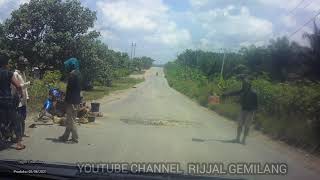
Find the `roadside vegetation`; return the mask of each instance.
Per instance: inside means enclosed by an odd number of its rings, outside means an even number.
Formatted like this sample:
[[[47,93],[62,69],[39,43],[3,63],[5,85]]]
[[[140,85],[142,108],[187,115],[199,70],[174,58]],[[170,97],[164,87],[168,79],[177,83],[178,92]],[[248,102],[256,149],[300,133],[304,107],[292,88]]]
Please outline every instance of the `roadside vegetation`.
[[[110,87],[98,85],[94,87],[91,91],[85,91],[83,92],[83,96],[85,101],[91,101],[99,99],[109,94],[114,91],[126,89],[131,88],[135,85],[139,83],[144,81],[144,79],[140,78],[135,78],[126,77],[119,79],[115,80],[112,86]]]
[[[93,92],[85,92],[86,99],[91,99],[98,98],[114,89],[122,89],[140,81],[128,78],[129,75],[150,68],[154,60],[148,57],[134,57],[130,59],[127,53],[115,51],[110,48],[100,40],[100,33],[94,29],[94,24],[97,18],[95,12],[83,6],[79,0],[30,0],[30,2],[22,4],[18,9],[14,10],[9,18],[0,23],[0,53],[8,55],[11,59],[11,67],[14,68],[16,62],[21,55],[28,59],[30,64],[27,68],[28,74],[28,79],[32,84],[29,90],[30,98],[30,110],[35,110],[39,108],[48,94],[48,86],[55,87],[65,90],[65,75],[63,63],[68,57],[68,53],[80,60],[80,68],[84,90]],[[32,70],[35,66],[40,69],[40,79],[35,79]]]
[[[165,65],[165,74],[169,84],[172,87],[203,105],[230,119],[236,120],[240,111],[239,100],[237,97],[230,97],[224,100],[220,104],[208,105],[208,96],[216,94],[220,95],[224,92],[236,90],[241,88],[240,76],[248,76],[252,81],[253,88],[258,94],[259,107],[254,124],[255,128],[272,137],[286,142],[289,144],[306,149],[312,152],[319,152],[320,136],[320,70],[320,31],[315,24],[313,33],[303,35],[310,41],[310,47],[303,47],[294,42],[291,42],[285,37],[270,41],[269,45],[262,47],[258,47],[252,46],[243,48],[237,52],[227,52],[225,58],[225,63],[222,78],[220,75],[222,65],[223,53],[215,52],[206,52],[199,50],[187,50],[179,55],[174,62],[170,62]]]

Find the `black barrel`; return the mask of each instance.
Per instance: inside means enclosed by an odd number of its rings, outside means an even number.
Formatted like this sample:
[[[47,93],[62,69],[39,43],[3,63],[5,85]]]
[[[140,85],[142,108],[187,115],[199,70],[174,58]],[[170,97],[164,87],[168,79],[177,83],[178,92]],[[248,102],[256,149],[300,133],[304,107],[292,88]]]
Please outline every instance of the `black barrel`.
[[[95,122],[95,118],[97,117],[94,116],[89,116],[88,118],[88,122]]]
[[[100,104],[101,103],[91,103],[91,112],[99,112]]]

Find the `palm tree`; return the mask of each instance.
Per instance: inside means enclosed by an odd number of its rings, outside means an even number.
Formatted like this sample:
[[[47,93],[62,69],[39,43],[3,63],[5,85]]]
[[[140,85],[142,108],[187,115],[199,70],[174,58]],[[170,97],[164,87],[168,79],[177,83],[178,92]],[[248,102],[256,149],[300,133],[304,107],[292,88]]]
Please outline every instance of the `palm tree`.
[[[309,39],[308,40],[310,44],[310,48],[305,54],[307,58],[306,64],[309,68],[308,74],[306,75],[313,77],[311,78],[316,78],[316,80],[319,80],[320,78],[320,70],[319,72],[320,64],[320,30],[317,25],[315,20],[314,23],[314,29],[313,33],[306,33],[302,36],[307,39]]]

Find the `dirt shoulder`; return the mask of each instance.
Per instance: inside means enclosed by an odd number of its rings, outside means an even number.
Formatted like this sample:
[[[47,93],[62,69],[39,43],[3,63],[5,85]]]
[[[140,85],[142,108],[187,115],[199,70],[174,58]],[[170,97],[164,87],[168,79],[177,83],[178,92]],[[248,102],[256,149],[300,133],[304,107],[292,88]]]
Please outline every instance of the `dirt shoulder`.
[[[98,94],[97,97],[101,97],[103,98],[94,99],[86,101],[89,103],[94,102],[106,103],[117,100],[126,96],[134,88],[140,84],[144,81],[145,75],[148,70],[145,70],[143,74],[139,74],[131,75],[128,77],[137,80],[130,82],[121,82],[117,81],[115,88],[112,88],[104,89],[108,92]],[[25,128],[26,133],[30,136],[32,135],[32,130],[35,128],[30,128],[31,125],[36,124],[34,125],[41,124],[41,122],[35,122],[36,118],[37,120],[38,114],[39,112],[30,110],[28,113],[26,121],[26,130]],[[100,88],[99,90],[103,90],[103,89]]]

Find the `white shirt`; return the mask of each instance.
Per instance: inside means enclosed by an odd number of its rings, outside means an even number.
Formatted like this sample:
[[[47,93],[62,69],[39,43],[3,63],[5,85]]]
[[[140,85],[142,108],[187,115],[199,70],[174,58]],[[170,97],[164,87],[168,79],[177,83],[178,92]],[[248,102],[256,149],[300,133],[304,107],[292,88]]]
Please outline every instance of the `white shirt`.
[[[15,78],[22,88],[22,96],[19,103],[19,107],[24,106],[26,106],[27,102],[27,101],[29,98],[29,97],[28,93],[27,88],[30,84],[30,82],[26,82],[26,76],[24,72],[22,73],[21,71],[17,70],[16,69],[13,75],[14,79]],[[12,93],[12,94],[16,94],[17,92],[16,88],[14,87],[16,86],[11,85]]]

